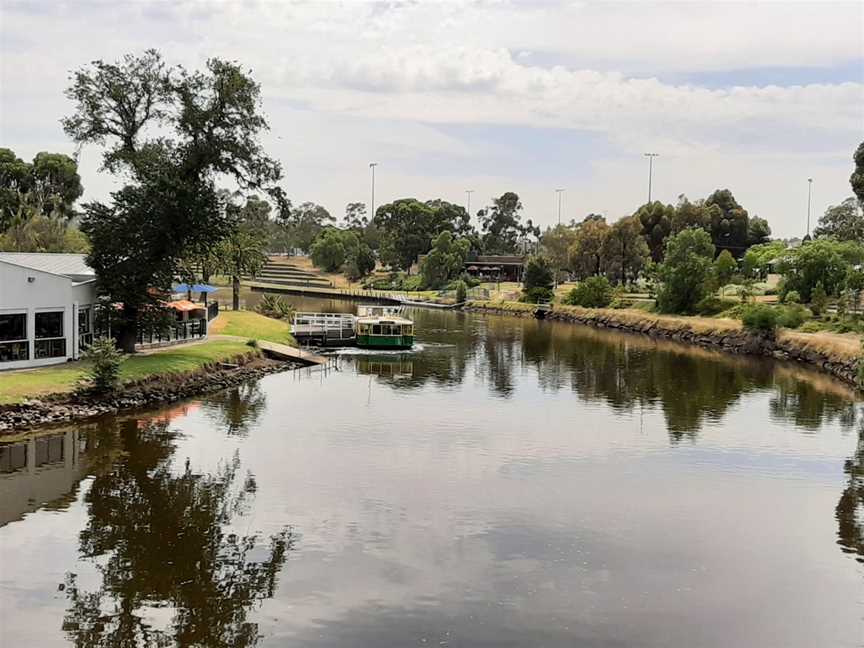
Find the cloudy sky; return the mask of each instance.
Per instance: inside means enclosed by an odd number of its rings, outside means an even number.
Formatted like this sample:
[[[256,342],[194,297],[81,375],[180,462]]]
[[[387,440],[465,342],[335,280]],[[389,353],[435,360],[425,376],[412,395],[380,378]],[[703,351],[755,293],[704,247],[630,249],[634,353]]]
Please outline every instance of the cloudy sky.
[[[169,61],[195,68],[214,55],[246,64],[262,85],[264,109],[271,125],[266,147],[285,166],[285,188],[293,201],[318,201],[339,217],[348,201],[370,201],[369,161],[377,161],[376,204],[408,195],[463,203],[472,188],[472,212],[503,191],[514,190],[523,198],[525,216],[547,225],[557,220],[554,188],[565,188],[564,220],[599,211],[614,221],[646,200],[648,168],[643,152],[657,152],[653,197],[674,203],[680,193],[699,199],[717,188],[729,188],[750,212],[768,218],[777,236],[803,235],[807,204],[807,177],[814,178],[813,217],[850,195],[851,154],[864,134],[864,3],[625,3],[480,1],[466,2],[122,2],[2,1],[0,10],[0,143],[27,160],[40,150],[74,152],[58,122],[71,108],[63,94],[69,71],[94,59],[111,60],[155,46]],[[99,150],[87,147],[80,153],[86,198],[106,198],[113,179],[99,172]]]

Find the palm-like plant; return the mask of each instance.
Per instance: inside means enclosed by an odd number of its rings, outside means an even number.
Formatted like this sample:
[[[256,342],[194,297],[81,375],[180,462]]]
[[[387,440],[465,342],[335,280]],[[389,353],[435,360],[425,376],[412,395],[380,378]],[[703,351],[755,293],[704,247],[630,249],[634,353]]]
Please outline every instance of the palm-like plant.
[[[220,265],[223,272],[232,278],[232,310],[238,310],[240,297],[240,280],[243,275],[255,277],[267,261],[266,248],[266,239],[242,225],[238,226],[225,238],[219,243],[219,257],[221,261]]]

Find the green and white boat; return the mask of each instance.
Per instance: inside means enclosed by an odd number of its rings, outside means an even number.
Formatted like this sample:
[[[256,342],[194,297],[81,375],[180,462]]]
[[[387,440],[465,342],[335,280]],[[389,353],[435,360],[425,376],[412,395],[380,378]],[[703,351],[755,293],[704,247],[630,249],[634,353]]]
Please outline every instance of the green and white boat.
[[[358,310],[358,315],[355,323],[356,345],[361,348],[378,349],[410,349],[414,342],[414,322],[402,316],[400,307],[377,306],[360,306]]]

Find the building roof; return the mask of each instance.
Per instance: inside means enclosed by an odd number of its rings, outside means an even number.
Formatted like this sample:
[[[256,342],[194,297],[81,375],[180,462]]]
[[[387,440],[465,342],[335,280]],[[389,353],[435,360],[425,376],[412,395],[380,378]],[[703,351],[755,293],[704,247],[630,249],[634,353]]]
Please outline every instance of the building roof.
[[[35,270],[68,277],[78,281],[84,281],[95,278],[95,271],[85,263],[85,255],[81,254],[55,253],[30,253],[0,252],[0,260],[16,265]]]

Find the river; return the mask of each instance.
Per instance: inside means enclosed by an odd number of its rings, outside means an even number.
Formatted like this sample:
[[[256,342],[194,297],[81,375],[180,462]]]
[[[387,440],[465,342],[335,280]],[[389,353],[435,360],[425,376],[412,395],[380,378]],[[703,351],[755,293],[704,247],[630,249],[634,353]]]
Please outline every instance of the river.
[[[0,646],[345,646],[744,647],[830,647],[864,645],[864,422],[851,390],[828,377],[791,365],[729,356],[566,324],[440,311],[414,311],[419,341],[412,353],[376,353],[342,350],[331,368],[285,372],[215,395],[154,410],[26,435],[0,446]]]

